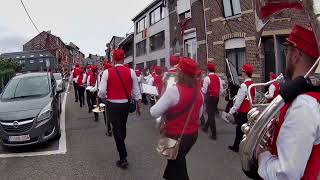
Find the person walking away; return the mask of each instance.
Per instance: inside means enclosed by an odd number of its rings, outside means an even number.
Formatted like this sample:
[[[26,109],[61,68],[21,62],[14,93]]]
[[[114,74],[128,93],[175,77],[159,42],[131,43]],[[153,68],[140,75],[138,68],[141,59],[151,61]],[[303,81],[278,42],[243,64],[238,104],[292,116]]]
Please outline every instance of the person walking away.
[[[265,94],[265,98],[267,99],[269,103],[276,97],[279,95],[280,91],[280,84],[277,82],[272,83],[270,86],[269,86],[267,94]],[[273,80],[277,78],[277,75],[273,73],[271,73],[270,76],[270,80]]]
[[[80,107],[83,107],[85,103],[84,96],[85,88],[83,80],[85,75],[83,74],[85,73],[83,69],[79,69],[79,74],[76,79],[76,82],[77,88],[79,92],[79,97]]]
[[[209,127],[210,127],[211,131],[211,139],[216,140],[217,138],[216,127],[215,116],[218,109],[217,108],[219,101],[220,94],[224,93],[223,92],[223,86],[220,77],[215,74],[216,68],[215,64],[211,63],[207,63],[208,73],[209,71],[207,78],[206,76],[203,83],[202,92],[206,98],[206,109],[208,117],[208,119],[203,128],[203,132],[207,132]]]
[[[137,114],[140,115],[141,109],[141,95],[138,84],[136,75],[134,70],[124,67],[124,50],[118,49],[113,51],[113,60],[115,63],[115,67],[108,69],[104,71],[100,82],[98,96],[101,98],[106,98],[105,104],[107,104],[108,118],[110,118],[113,130],[113,133],[120,159],[116,163],[117,166],[123,169],[127,168],[128,164],[127,157],[127,151],[125,143],[126,133],[126,125],[128,117],[129,105],[129,99],[134,98],[137,102]]]
[[[153,106],[158,98],[159,99],[160,95],[161,96],[163,88],[163,75],[162,77],[163,72],[161,67],[157,66],[155,66],[155,72],[156,74],[152,77],[151,77],[149,81],[149,85],[155,86],[156,87],[158,91],[158,95],[159,95],[158,97],[154,97],[154,99],[150,98],[151,105]]]
[[[88,107],[91,114],[93,107],[94,109],[94,105],[97,105],[97,91],[93,88],[89,90],[87,90],[87,93]],[[97,78],[98,74],[97,73],[98,69],[97,66],[91,66],[91,73],[88,74],[87,81],[87,85],[88,87],[92,87],[96,86]],[[99,119],[99,115],[98,113],[94,113],[95,119],[95,121],[98,121]]]
[[[240,88],[235,98],[235,102],[233,106],[230,110],[228,114],[228,116],[234,116],[237,125],[236,128],[236,135],[233,146],[229,146],[229,149],[235,152],[238,152],[240,143],[243,136],[243,133],[241,129],[241,126],[248,121],[247,116],[248,112],[250,111],[251,107],[249,100],[247,96],[247,91],[249,86],[255,82],[251,79],[254,70],[253,66],[250,64],[244,64],[242,67],[242,76],[244,80],[245,78],[244,83],[240,84]],[[254,101],[255,93],[255,88],[252,88],[250,94]]]
[[[197,65],[196,61],[189,58],[182,58],[179,63],[177,70],[178,81],[176,86],[172,86],[167,88],[163,95],[155,105],[150,110],[151,115],[156,118],[163,116],[165,120],[164,133],[168,138],[178,139],[182,135],[182,138],[180,142],[179,151],[176,160],[167,160],[167,165],[164,173],[163,178],[167,180],[189,180],[186,162],[186,156],[196,141],[198,136],[199,120],[203,105],[204,99],[196,79]],[[186,124],[186,128],[183,135],[182,130]],[[189,123],[185,124],[188,117],[189,115]]]
[[[78,92],[79,94],[76,81],[77,76],[78,78],[80,67],[79,69],[79,64],[76,64],[75,67],[72,72],[72,77],[74,90],[75,96],[75,102],[78,102],[79,97]]]
[[[258,161],[259,167],[258,172],[261,178],[268,180],[287,180],[285,179],[295,180],[299,179],[306,180],[315,180],[319,179],[320,171],[320,85],[314,86],[306,83],[304,88],[305,92],[292,99],[292,102],[288,101],[285,106],[281,109],[277,124],[271,140],[271,145],[266,149],[259,150]],[[319,56],[319,52],[315,35],[312,31],[301,26],[295,25],[287,40],[289,44],[288,46],[286,74],[291,79],[288,83],[301,79],[305,81],[304,76],[314,64]],[[285,83],[283,87],[289,90],[298,88],[293,84],[292,88]],[[310,79],[314,74],[314,69],[310,75]],[[287,94],[281,94],[282,96]]]

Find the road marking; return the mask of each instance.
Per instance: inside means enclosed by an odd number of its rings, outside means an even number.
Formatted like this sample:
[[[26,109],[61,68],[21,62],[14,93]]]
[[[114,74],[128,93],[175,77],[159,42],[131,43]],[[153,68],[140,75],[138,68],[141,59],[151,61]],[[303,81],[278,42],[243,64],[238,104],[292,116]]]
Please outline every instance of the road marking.
[[[66,89],[62,104],[62,111],[60,117],[60,122],[61,136],[59,140],[59,146],[58,150],[34,152],[18,153],[10,153],[0,154],[0,158],[20,157],[42,156],[54,155],[61,154],[66,154],[67,150],[66,143],[66,138],[65,121],[65,117],[66,103],[69,87],[70,84],[68,83],[67,89]]]

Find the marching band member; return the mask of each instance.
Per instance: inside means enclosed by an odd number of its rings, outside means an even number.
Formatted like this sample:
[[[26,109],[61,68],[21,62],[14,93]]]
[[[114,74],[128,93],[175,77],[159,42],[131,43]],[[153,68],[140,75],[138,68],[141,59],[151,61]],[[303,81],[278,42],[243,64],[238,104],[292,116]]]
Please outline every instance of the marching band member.
[[[270,85],[268,89],[268,93],[266,95],[265,93],[265,98],[268,99],[268,102],[271,102],[274,98],[278,96],[280,92],[280,84],[278,82],[274,82],[274,83]],[[277,78],[277,75],[273,73],[271,73],[270,76],[270,80],[273,80]]]
[[[251,79],[254,69],[252,65],[250,64],[244,64],[242,68],[242,77],[245,79],[240,88],[236,96],[234,105],[233,106],[230,110],[229,112],[229,116],[232,115],[234,116],[237,126],[236,127],[236,135],[233,146],[229,146],[229,149],[235,152],[238,152],[240,143],[243,136],[243,133],[241,129],[241,126],[248,121],[247,116],[248,112],[250,111],[251,107],[249,100],[247,96],[247,91],[249,86],[254,83],[252,79]],[[253,98],[255,97],[255,88],[252,88],[250,93]]]
[[[202,92],[206,97],[206,108],[208,115],[208,119],[203,128],[203,132],[207,132],[210,125],[211,133],[211,139],[216,140],[217,138],[216,132],[216,128],[215,115],[218,109],[217,108],[219,100],[220,94],[224,93],[223,92],[223,85],[221,80],[220,77],[215,74],[216,68],[216,66],[212,63],[208,63],[207,66],[209,72],[208,76],[204,79],[203,83]]]
[[[76,79],[79,74],[79,64],[76,64],[75,67],[72,72],[72,77],[73,83],[75,94],[75,102],[78,102],[79,97],[78,92],[77,86]]]
[[[90,98],[91,93],[90,92],[87,88],[89,86],[87,82],[88,82],[87,80],[90,75],[92,75],[92,67],[94,66],[88,65],[85,70],[85,73],[83,79],[83,83],[86,89],[85,91],[87,96],[86,95],[87,99],[86,97],[88,108],[88,112],[91,113],[91,102],[90,100],[91,96]]]
[[[176,69],[177,70],[175,66],[179,64],[180,57],[178,56],[171,56],[170,59],[170,70],[169,68],[168,73],[176,73]]]
[[[85,102],[84,97],[85,87],[83,79],[84,79],[85,73],[83,69],[81,69],[83,68],[79,69],[78,76],[76,77],[76,81],[77,89],[79,92],[79,97],[80,107],[84,106],[85,103],[84,100]]]
[[[89,111],[89,113],[91,113],[94,106],[95,105],[97,104],[97,91],[95,90],[93,90],[93,87],[95,87],[97,82],[98,74],[98,70],[97,66],[91,66],[91,73],[89,73],[87,79],[87,83],[86,83],[89,88],[91,85],[92,89],[87,89],[87,99]],[[94,113],[95,119],[95,121],[98,121],[99,117],[98,113]]]
[[[182,58],[178,66],[177,77],[178,75],[178,81],[177,85],[168,88],[159,100],[150,110],[151,116],[156,117],[165,116],[166,122],[164,131],[166,136],[175,139],[179,138],[181,134],[182,134],[178,155],[175,160],[167,160],[167,165],[164,173],[163,178],[167,180],[187,180],[189,179],[187,171],[186,160],[186,156],[197,140],[198,134],[199,120],[203,105],[204,99],[199,87],[196,79],[197,65],[196,61],[188,58]],[[190,113],[189,122],[186,126],[186,130],[182,133],[182,130],[185,124]]]
[[[285,105],[280,112],[279,119],[271,141],[270,149],[260,151],[264,153],[259,154],[259,168],[258,172],[261,177],[266,180],[290,180],[297,179],[310,180],[317,180],[320,174],[320,94],[319,87],[315,87],[316,89],[304,94],[301,94],[297,97],[292,102]],[[319,55],[316,39],[312,31],[300,26],[295,26],[288,38],[288,48],[286,73],[291,79],[295,79],[305,75],[315,62]]]
[[[129,105],[128,101],[132,96],[137,102],[137,114],[140,115],[141,111],[141,107],[140,103],[141,99],[141,95],[136,76],[134,70],[124,67],[124,51],[120,49],[113,51],[113,60],[115,63],[115,67],[108,69],[104,71],[100,82],[98,96],[101,98],[106,98],[105,104],[107,105],[108,117],[111,121],[113,130],[113,133],[117,148],[120,158],[116,164],[119,167],[124,169],[128,167],[126,144],[125,146],[126,130],[126,126],[129,110]]]
[[[162,76],[163,72],[161,67],[157,66],[154,67],[155,74],[149,81],[150,85],[158,87],[157,88],[159,96],[157,97],[156,98],[156,99],[153,100],[149,99],[151,100],[151,104],[152,106],[154,105],[157,98],[160,97],[162,93],[163,87],[163,78]]]
[[[141,88],[143,79],[141,70],[137,67],[136,67],[135,71],[137,78],[138,83],[139,85],[140,91],[141,93]]]

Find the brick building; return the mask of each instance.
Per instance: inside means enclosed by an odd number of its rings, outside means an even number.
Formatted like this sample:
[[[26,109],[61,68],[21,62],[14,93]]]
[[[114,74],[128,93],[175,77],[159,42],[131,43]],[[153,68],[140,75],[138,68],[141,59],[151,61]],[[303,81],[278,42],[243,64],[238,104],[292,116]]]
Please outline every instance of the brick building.
[[[286,47],[283,45],[294,24],[307,25],[308,22],[307,17],[302,11],[294,10],[287,10],[275,16],[266,27],[262,35],[262,40],[260,52],[257,48],[257,42],[256,37],[257,33],[255,29],[255,14],[252,5],[252,0],[203,0],[203,5],[205,21],[208,56],[208,61],[214,61],[218,67],[218,72],[220,75],[224,75],[226,70],[225,63],[225,58],[228,58],[237,68],[240,77],[241,73],[241,68],[242,64],[247,63],[253,64],[255,68],[254,77],[257,81],[267,81],[269,72],[283,73],[285,69],[285,56],[284,51]]]
[[[82,64],[84,60],[84,56],[77,47],[73,44],[70,45],[72,46],[67,47],[67,45],[58,37],[54,35],[52,35],[50,31],[47,32],[43,31],[35,37],[33,38],[25,44],[23,46],[23,51],[32,51],[43,50],[47,50],[54,56],[55,56],[58,61],[60,68],[66,67],[70,66],[69,65],[68,61],[79,62]],[[71,58],[70,56],[71,52],[73,54]]]
[[[197,60],[200,65],[204,70],[207,60],[206,38],[205,31],[204,15],[203,6],[203,0],[169,0],[168,3],[169,14],[170,26],[170,54],[190,57]]]

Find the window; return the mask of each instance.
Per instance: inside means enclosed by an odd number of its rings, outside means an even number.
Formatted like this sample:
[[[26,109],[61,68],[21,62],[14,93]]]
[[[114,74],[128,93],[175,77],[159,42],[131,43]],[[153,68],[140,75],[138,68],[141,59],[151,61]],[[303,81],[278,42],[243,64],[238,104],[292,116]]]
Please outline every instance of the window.
[[[164,11],[163,6],[160,6],[154,10],[150,13],[150,25],[152,25],[158,22],[164,18]]]
[[[166,66],[165,59],[166,58],[161,58],[160,61],[160,65],[161,67],[165,67]]]
[[[235,49],[227,49],[226,52],[226,56],[232,64],[236,67],[238,75],[241,76],[242,72],[242,67],[245,63],[245,48],[239,48]]]
[[[143,31],[146,27],[146,17],[143,18],[136,23],[136,34],[137,34]]]
[[[179,54],[180,56],[181,49],[180,45],[179,40],[176,39],[173,44],[173,53],[174,55]]]
[[[193,59],[197,59],[197,45],[196,38],[193,38],[185,40],[184,44],[185,48],[185,56]]]
[[[140,56],[146,54],[146,40],[144,40],[136,44],[136,56]]]
[[[39,63],[43,63],[43,59],[39,59]]]
[[[149,70],[151,70],[151,67],[156,66],[157,66],[157,60],[151,60],[153,61],[148,61],[147,60],[146,65]]]
[[[191,11],[189,10],[179,15],[179,21],[181,21],[187,18],[190,18],[191,16]]]
[[[165,32],[163,31],[150,37],[150,51],[154,51],[165,48]]]
[[[241,13],[240,1],[238,0],[223,0],[224,11],[225,17],[229,17],[237,15]]]
[[[191,4],[190,0],[178,0],[177,3],[177,11],[179,15],[186,12],[191,10]]]
[[[30,60],[30,64],[33,64],[34,62],[34,60]]]
[[[144,68],[144,63],[138,63],[140,64],[136,64],[136,67],[140,68],[142,71]]]

